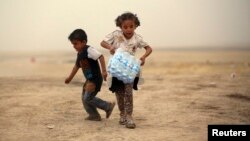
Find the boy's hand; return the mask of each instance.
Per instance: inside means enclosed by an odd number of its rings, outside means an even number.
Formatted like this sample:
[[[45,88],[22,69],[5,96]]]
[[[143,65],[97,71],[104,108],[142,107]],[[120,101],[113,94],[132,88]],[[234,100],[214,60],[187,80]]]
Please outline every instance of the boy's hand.
[[[141,57],[140,59],[141,61],[141,65],[142,67],[145,63],[145,57]]]
[[[103,73],[102,71],[102,75],[105,82],[107,77],[107,72],[105,71]]]
[[[70,78],[66,78],[65,80],[65,84],[69,84],[71,80]]]
[[[108,50],[110,50],[110,54],[112,54],[112,56],[115,52],[115,48],[113,47],[112,47]]]

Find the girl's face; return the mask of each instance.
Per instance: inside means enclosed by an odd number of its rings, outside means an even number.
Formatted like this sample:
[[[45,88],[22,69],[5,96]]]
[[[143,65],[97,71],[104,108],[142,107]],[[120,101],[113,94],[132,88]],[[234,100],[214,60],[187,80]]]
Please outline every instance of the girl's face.
[[[73,40],[71,42],[73,46],[77,52],[81,52],[84,47],[86,44],[86,42],[85,41]]]
[[[129,39],[133,36],[134,32],[134,31],[136,28],[134,20],[126,20],[124,21],[123,21],[121,25],[121,29],[126,39]]]

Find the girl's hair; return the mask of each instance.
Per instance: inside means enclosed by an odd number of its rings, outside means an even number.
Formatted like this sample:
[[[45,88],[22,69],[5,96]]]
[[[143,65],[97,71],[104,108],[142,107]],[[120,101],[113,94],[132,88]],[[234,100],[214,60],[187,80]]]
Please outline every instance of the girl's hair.
[[[84,39],[87,43],[87,35],[85,31],[81,29],[77,29],[75,30],[70,34],[68,38],[70,41],[75,40],[84,41]]]
[[[126,20],[133,20],[135,24],[136,27],[140,26],[140,22],[136,14],[134,14],[130,12],[125,12],[127,13],[124,13],[116,18],[115,20],[116,26],[121,27],[123,22]]]

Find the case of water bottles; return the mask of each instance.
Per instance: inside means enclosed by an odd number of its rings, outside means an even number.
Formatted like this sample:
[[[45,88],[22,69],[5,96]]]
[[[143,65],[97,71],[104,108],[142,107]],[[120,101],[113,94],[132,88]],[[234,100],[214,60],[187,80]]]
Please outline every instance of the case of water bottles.
[[[140,66],[141,62],[140,60],[135,58],[136,57],[132,55],[128,52],[123,50],[124,49],[118,48],[120,49],[117,49],[113,57],[109,59],[108,67],[108,71],[112,76],[117,78],[117,79],[122,81],[126,84],[128,83],[132,83],[134,80],[136,76],[140,71]]]

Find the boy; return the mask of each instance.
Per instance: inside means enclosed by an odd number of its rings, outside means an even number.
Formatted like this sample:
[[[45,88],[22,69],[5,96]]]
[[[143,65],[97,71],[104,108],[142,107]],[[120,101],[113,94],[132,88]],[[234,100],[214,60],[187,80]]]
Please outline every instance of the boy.
[[[108,102],[96,97],[97,94],[100,90],[102,85],[103,77],[106,82],[106,80],[107,74],[105,66],[105,61],[103,55],[94,48],[87,45],[87,36],[84,30],[80,29],[76,29],[70,34],[68,38],[71,42],[76,51],[78,52],[76,62],[70,75],[66,78],[65,83],[68,84],[73,78],[77,72],[79,68],[82,68],[82,71],[86,79],[86,80],[83,87],[82,98],[82,102],[84,107],[86,111],[89,115],[86,119],[87,120],[97,121],[101,121],[101,117],[96,108],[103,109],[106,113],[106,119],[107,117],[108,119],[112,112],[115,105],[115,103],[113,102]],[[100,61],[102,73],[101,73],[99,65],[98,60]]]

